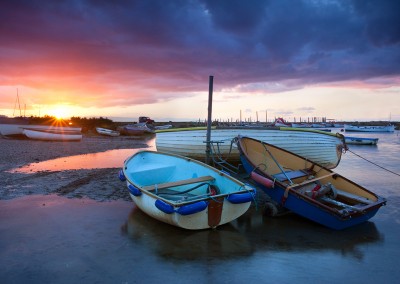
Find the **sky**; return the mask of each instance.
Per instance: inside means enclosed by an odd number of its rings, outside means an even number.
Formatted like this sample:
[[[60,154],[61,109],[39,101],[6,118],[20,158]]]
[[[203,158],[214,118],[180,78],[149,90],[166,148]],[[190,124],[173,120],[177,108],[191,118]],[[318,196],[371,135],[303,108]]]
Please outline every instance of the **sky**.
[[[196,121],[207,119],[209,79],[213,75],[213,119],[263,121],[281,117],[291,121],[315,117],[349,121],[380,120],[400,121],[400,1],[392,0],[172,0],[138,0],[134,1],[82,0],[58,1],[2,0],[0,6],[0,115],[53,116],[105,117],[118,121],[137,121],[139,116],[150,116],[156,121]]]

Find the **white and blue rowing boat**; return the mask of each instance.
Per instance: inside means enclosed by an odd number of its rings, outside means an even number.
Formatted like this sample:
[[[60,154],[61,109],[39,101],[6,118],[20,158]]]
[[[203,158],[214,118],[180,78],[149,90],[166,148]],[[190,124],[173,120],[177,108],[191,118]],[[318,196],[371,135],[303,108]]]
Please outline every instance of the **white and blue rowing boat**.
[[[228,174],[193,159],[176,155],[151,151],[140,151],[125,161],[123,169],[119,172],[119,177],[122,181],[126,181],[130,196],[137,206],[148,215],[163,222],[183,228],[193,230],[212,228],[228,223],[245,213],[254,199],[255,189],[233,178]]]

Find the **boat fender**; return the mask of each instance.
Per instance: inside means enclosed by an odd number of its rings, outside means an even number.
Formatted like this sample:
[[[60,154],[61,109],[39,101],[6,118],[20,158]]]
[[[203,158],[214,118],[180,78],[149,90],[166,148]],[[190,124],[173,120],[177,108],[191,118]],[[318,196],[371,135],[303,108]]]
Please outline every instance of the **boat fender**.
[[[129,192],[133,195],[136,196],[140,196],[142,193],[139,189],[131,184],[129,184],[128,187]]]
[[[126,178],[124,174],[122,169],[121,169],[118,174],[119,179],[122,181],[126,181]]]
[[[234,204],[239,204],[249,202],[253,200],[254,200],[254,192],[248,192],[244,193],[231,194],[226,197],[226,199],[230,202]]]
[[[273,188],[274,186],[274,181],[273,181],[270,179],[260,175],[253,171],[250,175],[251,179],[252,179],[258,183],[268,188]]]
[[[155,206],[161,211],[167,214],[171,214],[175,212],[174,207],[171,205],[161,200],[157,199],[155,202]]]
[[[197,202],[182,206],[175,211],[181,215],[189,215],[200,212],[204,210],[208,207],[208,202],[204,201],[201,201]]]

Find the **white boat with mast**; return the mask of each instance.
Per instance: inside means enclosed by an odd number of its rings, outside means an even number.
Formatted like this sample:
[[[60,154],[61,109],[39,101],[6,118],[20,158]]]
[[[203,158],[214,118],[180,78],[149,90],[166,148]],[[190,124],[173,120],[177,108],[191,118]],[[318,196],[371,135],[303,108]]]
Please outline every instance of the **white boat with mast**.
[[[52,121],[50,125],[49,123],[43,124],[38,124],[37,122],[33,122],[31,118],[25,116],[25,110],[23,116],[22,114],[19,97],[18,90],[17,88],[17,95],[13,115],[13,117],[1,116],[0,119],[0,135],[5,136],[11,136],[15,135],[17,136],[24,135],[24,129],[38,130],[45,131],[77,132],[81,132],[81,127],[73,127],[62,122],[56,121]],[[20,116],[14,117],[17,105],[18,104]]]

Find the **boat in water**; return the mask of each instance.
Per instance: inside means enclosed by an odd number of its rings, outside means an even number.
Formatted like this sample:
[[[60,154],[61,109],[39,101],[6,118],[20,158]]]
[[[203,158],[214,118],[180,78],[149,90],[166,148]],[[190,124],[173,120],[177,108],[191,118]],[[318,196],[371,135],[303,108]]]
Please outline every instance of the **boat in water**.
[[[238,137],[238,146],[243,166],[254,182],[277,203],[289,210],[308,219],[330,228],[340,230],[365,222],[374,216],[382,205],[386,205],[386,200],[348,179],[310,160],[275,146],[261,141],[246,137]]]
[[[346,124],[344,126],[345,131],[362,132],[394,132],[395,126],[390,124],[386,126],[362,126]]]
[[[346,144],[357,145],[377,145],[379,138],[375,138],[359,137],[355,137],[345,136],[345,140]]]
[[[50,129],[44,129],[46,130],[40,129],[24,128],[23,130],[23,134],[24,134],[29,138],[34,140],[55,141],[79,141],[82,139],[82,135],[80,132],[72,131],[66,131]]]
[[[120,135],[120,132],[118,131],[108,129],[99,127],[96,127],[96,132],[101,135],[115,137]]]
[[[126,160],[122,169],[119,174],[119,178],[126,182],[129,193],[132,199],[141,210],[150,216],[160,221],[179,227],[191,230],[214,228],[232,221],[245,213],[254,199],[255,189],[233,178],[228,174],[195,160],[185,157],[159,152],[143,150],[138,152]]]
[[[293,123],[290,125],[294,128],[311,128],[312,126],[306,123]]]
[[[332,133],[315,130],[297,129],[283,127],[279,128],[259,128],[255,129],[249,128],[232,128],[222,129],[211,129],[211,137],[212,145],[211,150],[214,155],[220,155],[229,162],[234,164],[240,161],[238,150],[234,142],[234,138],[239,135],[251,137],[273,144],[295,153],[329,168],[334,168],[339,164],[343,151],[347,149],[345,143],[343,135],[338,133]],[[186,129],[160,132],[156,132],[156,146],[157,150],[176,154],[193,158],[202,161],[206,161],[206,128],[201,129],[185,130]]]

